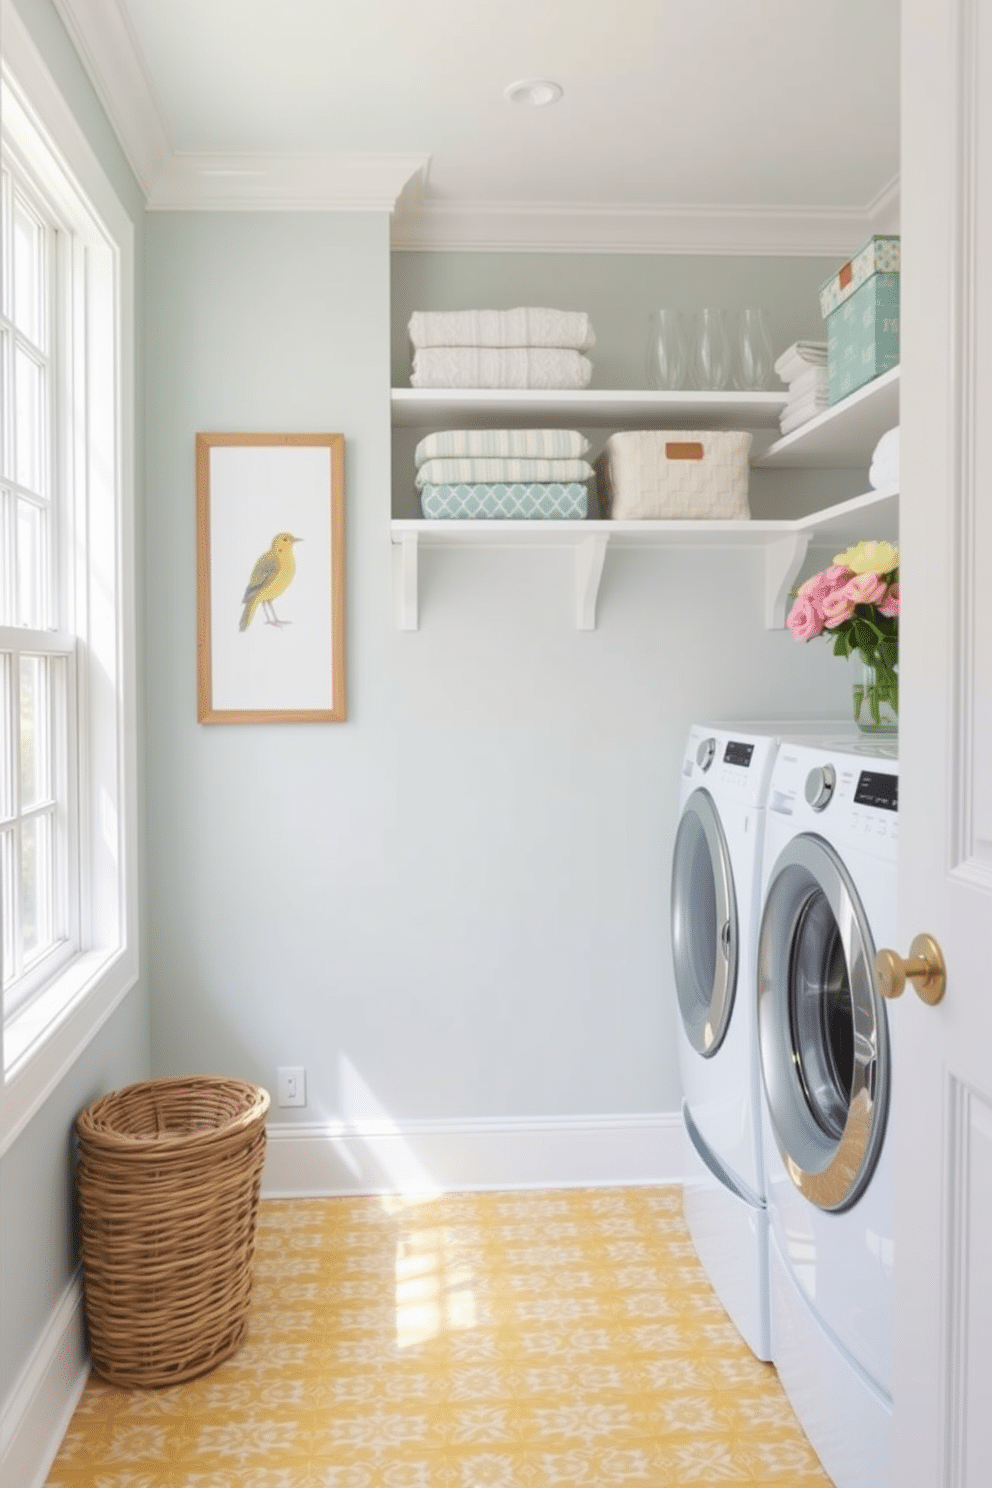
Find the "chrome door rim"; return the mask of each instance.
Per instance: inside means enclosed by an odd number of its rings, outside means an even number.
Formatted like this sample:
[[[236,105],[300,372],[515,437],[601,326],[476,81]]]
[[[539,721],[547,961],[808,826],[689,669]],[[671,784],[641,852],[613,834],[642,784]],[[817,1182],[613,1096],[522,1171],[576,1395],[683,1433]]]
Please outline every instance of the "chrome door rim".
[[[671,930],[676,989],[684,1028],[693,1050],[707,1058],[715,1054],[726,1036],[733,1007],[738,971],[738,925],[735,889],[729,851],[717,808],[708,790],[698,787],[687,799],[681,815],[673,853],[671,897]],[[688,874],[681,865],[700,843],[700,838],[705,843],[712,872],[715,911],[712,985],[703,986],[692,949],[698,933],[699,916],[694,930],[687,886]]]
[[[846,867],[830,845],[814,834],[800,834],[789,843],[776,860],[766,893],[758,944],[757,1009],[762,1081],[776,1142],[792,1182],[817,1207],[831,1212],[846,1209],[860,1197],[871,1177],[884,1139],[890,1076],[887,1019],[873,971],[875,949],[863,907]],[[853,1015],[852,1073],[846,1116],[839,1138],[833,1138],[815,1116],[805,1084],[803,1061],[794,1045],[791,1004],[796,935],[815,896],[823,895],[832,913],[845,964]]]

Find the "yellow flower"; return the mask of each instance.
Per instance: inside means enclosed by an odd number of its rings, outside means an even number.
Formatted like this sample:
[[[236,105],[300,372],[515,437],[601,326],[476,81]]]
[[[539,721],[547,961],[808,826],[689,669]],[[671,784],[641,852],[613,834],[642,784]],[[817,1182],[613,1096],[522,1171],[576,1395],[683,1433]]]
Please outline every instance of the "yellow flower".
[[[888,542],[872,540],[856,544],[834,558],[834,564],[849,568],[856,574],[872,572],[877,573],[888,573],[897,567],[899,562],[898,546]]]

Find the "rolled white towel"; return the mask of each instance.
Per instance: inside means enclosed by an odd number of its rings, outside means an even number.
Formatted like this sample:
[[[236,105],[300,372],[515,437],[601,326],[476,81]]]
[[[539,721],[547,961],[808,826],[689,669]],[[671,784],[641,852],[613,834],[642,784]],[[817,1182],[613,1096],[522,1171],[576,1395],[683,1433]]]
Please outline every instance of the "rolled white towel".
[[[408,325],[409,340],[415,350],[437,347],[533,347],[558,348],[587,351],[596,343],[587,313],[539,307],[519,307],[511,310],[478,309],[459,311],[413,312]]]
[[[574,350],[555,348],[535,348],[457,347],[444,346],[419,350],[414,354],[411,386],[428,388],[579,389],[587,386],[591,378],[592,364],[588,358]]]
[[[869,482],[874,489],[898,485],[900,480],[900,426],[896,426],[881,436],[874,450],[869,475]]]

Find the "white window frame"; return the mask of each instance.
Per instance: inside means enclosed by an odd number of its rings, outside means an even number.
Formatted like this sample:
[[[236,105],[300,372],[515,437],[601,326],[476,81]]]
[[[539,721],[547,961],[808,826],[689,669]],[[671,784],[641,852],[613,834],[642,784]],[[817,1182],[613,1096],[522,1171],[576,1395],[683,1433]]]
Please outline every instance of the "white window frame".
[[[73,905],[79,939],[71,957],[31,999],[0,1023],[0,1156],[7,1149],[138,979],[138,894],[134,496],[134,227],[12,5],[3,5],[3,133],[72,229],[74,318],[85,317],[86,335],[75,340],[73,376],[87,390],[68,456],[74,464],[73,548],[63,559],[74,612],[66,626],[76,638],[75,687],[77,708],[78,886]]]

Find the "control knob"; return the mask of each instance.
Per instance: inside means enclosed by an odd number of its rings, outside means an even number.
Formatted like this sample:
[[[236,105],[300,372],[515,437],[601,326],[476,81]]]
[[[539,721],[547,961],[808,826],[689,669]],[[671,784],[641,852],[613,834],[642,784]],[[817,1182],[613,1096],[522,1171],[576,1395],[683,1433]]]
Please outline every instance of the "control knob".
[[[836,781],[836,773],[832,765],[826,764],[812,769],[807,776],[805,786],[806,801],[813,810],[818,812],[823,810],[831,799]]]

